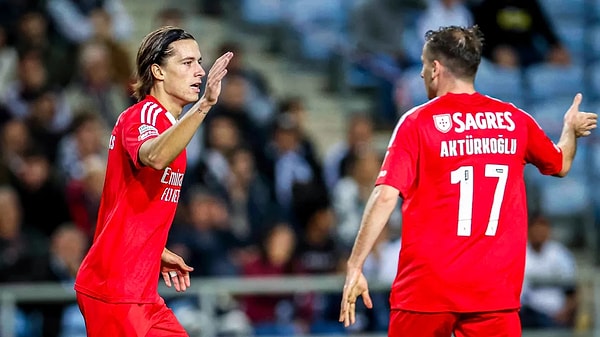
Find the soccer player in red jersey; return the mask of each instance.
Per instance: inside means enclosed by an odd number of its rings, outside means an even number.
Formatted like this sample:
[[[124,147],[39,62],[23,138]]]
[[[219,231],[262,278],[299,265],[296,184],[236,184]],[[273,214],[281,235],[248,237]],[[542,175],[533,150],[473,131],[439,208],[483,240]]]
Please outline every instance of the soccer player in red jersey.
[[[430,101],[409,111],[401,117],[394,131],[350,257],[347,262],[347,272],[341,305],[340,320],[346,326],[354,323],[356,299],[362,295],[366,307],[372,307],[367,282],[361,270],[364,262],[397,203],[399,196],[403,198],[402,246],[397,273],[390,295],[391,310],[389,337],[427,337],[522,336],[518,313],[524,269],[527,232],[527,208],[523,174],[525,164],[532,163],[543,174],[564,177],[569,171],[575,155],[577,137],[588,136],[596,126],[597,114],[578,111],[582,96],[578,93],[564,117],[563,132],[557,144],[553,143],[530,115],[511,104],[480,94],[474,89],[474,79],[481,58],[482,38],[478,28],[447,27],[427,33],[422,55],[422,76]]]
[[[175,336],[188,336],[157,291],[157,276],[161,274],[167,286],[173,285],[177,291],[185,291],[190,285],[189,273],[192,269],[178,256],[165,248],[168,234],[176,209],[186,166],[185,148],[212,106],[216,103],[221,90],[221,81],[227,73],[227,66],[234,54],[228,52],[216,60],[208,75],[204,95],[198,100],[201,82],[205,72],[201,64],[202,58],[197,42],[188,32],[176,27],[163,27],[148,34],[141,43],[136,58],[137,81],[134,94],[139,101],[120,115],[110,137],[106,178],[93,243],[79,270],[75,284],[78,303],[85,320],[88,337]],[[197,103],[181,118],[183,107],[193,102]]]

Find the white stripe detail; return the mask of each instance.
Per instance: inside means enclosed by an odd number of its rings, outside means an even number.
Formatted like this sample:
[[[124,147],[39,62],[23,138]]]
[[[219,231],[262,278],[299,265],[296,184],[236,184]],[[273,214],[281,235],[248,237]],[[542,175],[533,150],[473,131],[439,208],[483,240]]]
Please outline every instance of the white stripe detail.
[[[145,123],[148,124],[153,125],[151,124],[152,120],[152,116],[153,112],[158,106],[158,105],[153,103],[149,108],[147,111],[145,118]]]
[[[152,121],[152,125],[155,126],[156,126],[156,124],[157,116],[162,112],[162,108],[158,107],[157,106],[157,110],[156,108],[153,114]]]
[[[172,124],[172,125],[176,124],[177,120],[169,111],[165,111],[165,114],[169,120]]]
[[[144,124],[145,124],[145,117],[144,119],[145,113],[149,105],[154,104],[151,102],[146,102],[143,107],[141,111],[141,123]]]

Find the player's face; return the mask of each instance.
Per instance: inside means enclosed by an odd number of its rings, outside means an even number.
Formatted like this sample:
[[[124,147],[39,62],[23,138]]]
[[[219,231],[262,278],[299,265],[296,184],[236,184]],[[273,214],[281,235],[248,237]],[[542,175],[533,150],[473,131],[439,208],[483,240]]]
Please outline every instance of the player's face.
[[[436,81],[434,81],[435,74],[434,73],[434,62],[429,60],[427,56],[426,49],[426,44],[423,48],[423,51],[421,57],[422,64],[423,64],[421,72],[421,77],[423,78],[427,95],[429,99],[436,97]]]
[[[171,46],[173,49],[173,55],[166,60],[166,64],[162,68],[164,79],[164,89],[166,93],[173,97],[184,105],[197,101],[200,91],[200,87],[202,78],[206,73],[201,65],[202,57],[197,42],[192,39],[186,39],[173,42]]]

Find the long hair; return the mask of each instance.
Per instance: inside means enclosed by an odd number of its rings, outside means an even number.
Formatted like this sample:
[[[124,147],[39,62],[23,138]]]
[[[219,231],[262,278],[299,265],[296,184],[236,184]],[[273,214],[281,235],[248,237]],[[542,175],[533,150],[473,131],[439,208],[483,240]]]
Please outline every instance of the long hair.
[[[138,50],[136,60],[136,72],[135,77],[136,81],[133,87],[134,91],[134,97],[139,101],[149,94],[154,82],[154,78],[151,69],[152,64],[164,65],[166,59],[172,55],[174,50],[171,46],[171,43],[181,40],[190,39],[195,40],[191,34],[180,28],[171,26],[164,26],[152,32],[145,36]]]

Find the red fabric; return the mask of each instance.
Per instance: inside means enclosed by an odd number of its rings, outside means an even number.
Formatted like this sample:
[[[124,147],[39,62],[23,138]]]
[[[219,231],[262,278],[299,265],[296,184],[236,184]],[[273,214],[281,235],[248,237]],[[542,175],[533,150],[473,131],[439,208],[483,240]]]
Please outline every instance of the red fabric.
[[[400,253],[398,273],[392,288],[391,308],[424,312],[467,312],[492,311],[518,308],[524,270],[527,223],[527,210],[523,171],[526,163],[533,163],[545,174],[556,174],[562,169],[562,153],[543,132],[531,116],[511,105],[476,93],[472,94],[448,94],[433,100],[406,113],[399,122],[393,134],[376,184],[385,184],[397,188],[404,199],[403,206],[402,248]]]
[[[165,304],[164,300],[160,297],[156,303],[137,304],[109,303],[98,300],[78,292],[77,295],[77,301],[80,309],[84,316],[86,327],[87,337],[104,337],[108,336],[115,337],[187,337],[189,336],[177,320],[174,314]]]
[[[521,328],[520,321],[517,310],[494,312],[461,314],[445,312],[443,313],[423,313],[399,310],[393,310],[391,313],[388,334],[389,337],[403,337],[407,336],[416,337],[447,337],[453,335],[459,337],[481,336],[492,337],[521,337]]]
[[[155,170],[139,163],[138,150],[145,141],[156,137],[172,126],[175,120],[153,97],[149,96],[122,113],[111,134],[106,177],[93,244],[83,262],[76,279],[75,290],[107,302],[116,303],[154,303],[158,301],[157,287],[160,268],[160,259],[176,209],[183,177],[186,167],[186,155],[184,150],[165,170]]]

